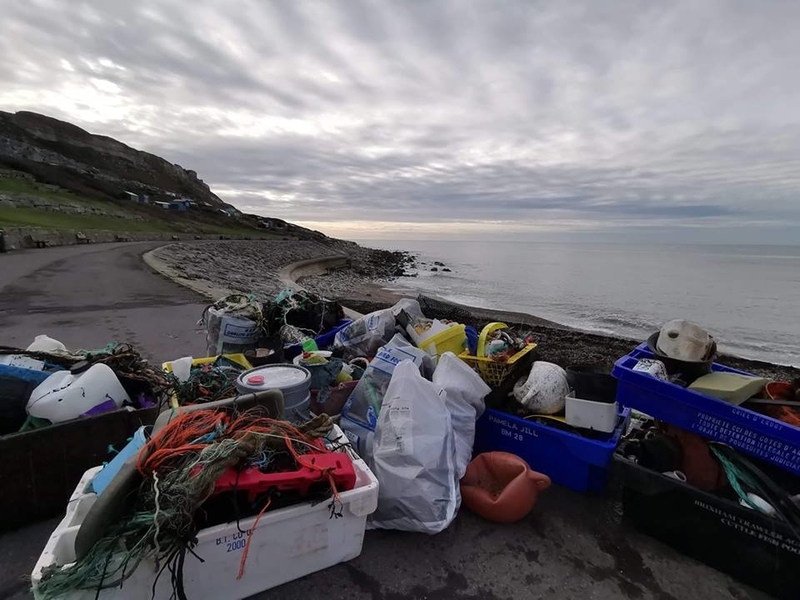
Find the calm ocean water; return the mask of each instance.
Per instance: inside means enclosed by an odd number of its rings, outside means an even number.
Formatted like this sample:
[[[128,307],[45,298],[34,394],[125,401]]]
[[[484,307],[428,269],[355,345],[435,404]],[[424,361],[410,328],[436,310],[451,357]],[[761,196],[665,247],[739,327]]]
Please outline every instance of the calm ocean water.
[[[800,365],[800,246],[653,246],[579,243],[384,241],[360,241],[371,247],[409,250],[429,265],[420,268],[418,277],[398,280],[397,286],[425,291],[468,305],[525,312],[589,331],[619,334],[642,339],[660,327],[663,322],[675,318],[686,318],[701,324],[715,336],[722,351],[746,357],[784,364]],[[431,262],[439,260],[452,269],[452,273],[430,272]]]

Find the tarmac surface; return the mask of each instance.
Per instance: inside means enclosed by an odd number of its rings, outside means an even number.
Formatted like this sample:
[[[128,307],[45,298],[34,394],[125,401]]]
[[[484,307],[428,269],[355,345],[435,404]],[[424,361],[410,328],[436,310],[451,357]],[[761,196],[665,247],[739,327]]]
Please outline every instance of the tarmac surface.
[[[768,597],[619,523],[609,498],[578,494],[555,485],[543,495],[532,515],[515,525],[499,525],[483,521],[463,509],[448,530],[435,536],[382,531],[367,532],[361,557],[253,597],[262,600],[465,600],[588,599],[677,600],[688,598],[711,600],[760,600]],[[111,341],[132,342],[153,362],[203,353],[204,338],[195,325],[207,301],[151,271],[141,260],[141,255],[161,244],[150,242],[66,247],[0,254],[0,345],[26,346],[37,334],[46,333],[73,348],[98,348]],[[0,535],[0,599],[30,599],[27,579],[45,542],[60,519],[51,519]],[[8,482],[2,482],[3,493],[8,493]],[[125,598],[124,587],[118,597]]]

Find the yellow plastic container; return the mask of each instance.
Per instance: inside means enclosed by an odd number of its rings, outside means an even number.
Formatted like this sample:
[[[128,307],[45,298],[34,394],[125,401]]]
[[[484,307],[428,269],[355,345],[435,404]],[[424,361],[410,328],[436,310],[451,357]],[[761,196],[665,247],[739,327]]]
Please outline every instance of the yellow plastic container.
[[[531,343],[504,362],[485,357],[485,345],[489,334],[499,329],[507,328],[507,324],[495,322],[486,325],[479,336],[476,356],[470,355],[468,351],[463,352],[458,356],[474,369],[489,386],[498,388],[513,370],[517,362],[536,348],[537,344]]]
[[[437,334],[425,339],[419,343],[419,347],[432,355],[440,356],[446,352],[451,352],[457,355],[461,354],[465,349],[467,342],[465,327],[463,324],[456,324],[449,327],[445,330]]]
[[[245,370],[253,369],[253,366],[247,359],[244,354],[237,353],[235,354],[226,354],[220,355],[225,358],[241,366]],[[192,361],[192,366],[195,367],[214,363],[220,356],[213,356],[211,357],[197,358]],[[172,393],[169,401],[171,408],[178,408],[179,404],[176,394]],[[162,364],[162,369],[167,373],[172,373],[172,362],[170,361]]]

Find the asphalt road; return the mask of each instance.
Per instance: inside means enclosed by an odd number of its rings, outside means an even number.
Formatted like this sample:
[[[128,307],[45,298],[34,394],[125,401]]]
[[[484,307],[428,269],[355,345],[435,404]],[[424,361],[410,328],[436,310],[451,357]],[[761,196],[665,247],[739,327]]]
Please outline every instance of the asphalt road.
[[[368,532],[361,557],[256,596],[262,600],[522,600],[538,598],[583,599],[679,600],[692,597],[707,600],[759,600],[767,597],[616,522],[609,500],[554,487],[544,494],[532,515],[515,525],[498,525],[482,521],[464,509],[448,530],[436,536],[390,532]],[[200,355],[205,339],[194,327],[205,303],[202,298],[151,272],[140,259],[142,253],[157,246],[156,242],[47,249],[0,255],[0,344],[26,346],[38,333],[46,333],[73,348],[100,348],[110,341],[135,343],[149,359],[159,362],[188,354]],[[0,598],[28,599],[26,579],[58,518],[0,535]]]

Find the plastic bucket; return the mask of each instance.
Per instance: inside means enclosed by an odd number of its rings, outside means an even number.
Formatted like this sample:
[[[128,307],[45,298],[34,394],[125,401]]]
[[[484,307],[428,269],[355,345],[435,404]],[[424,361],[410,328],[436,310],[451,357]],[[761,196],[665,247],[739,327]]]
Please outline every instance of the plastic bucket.
[[[271,364],[245,371],[236,379],[236,387],[239,393],[252,393],[275,389],[280,390],[284,397],[284,419],[292,421],[303,421],[309,418],[310,389],[311,375],[309,371],[302,366],[283,364]]]
[[[566,368],[566,375],[570,388],[574,390],[576,398],[598,402],[612,403],[616,402],[617,380],[605,369],[596,365],[571,365]]]

